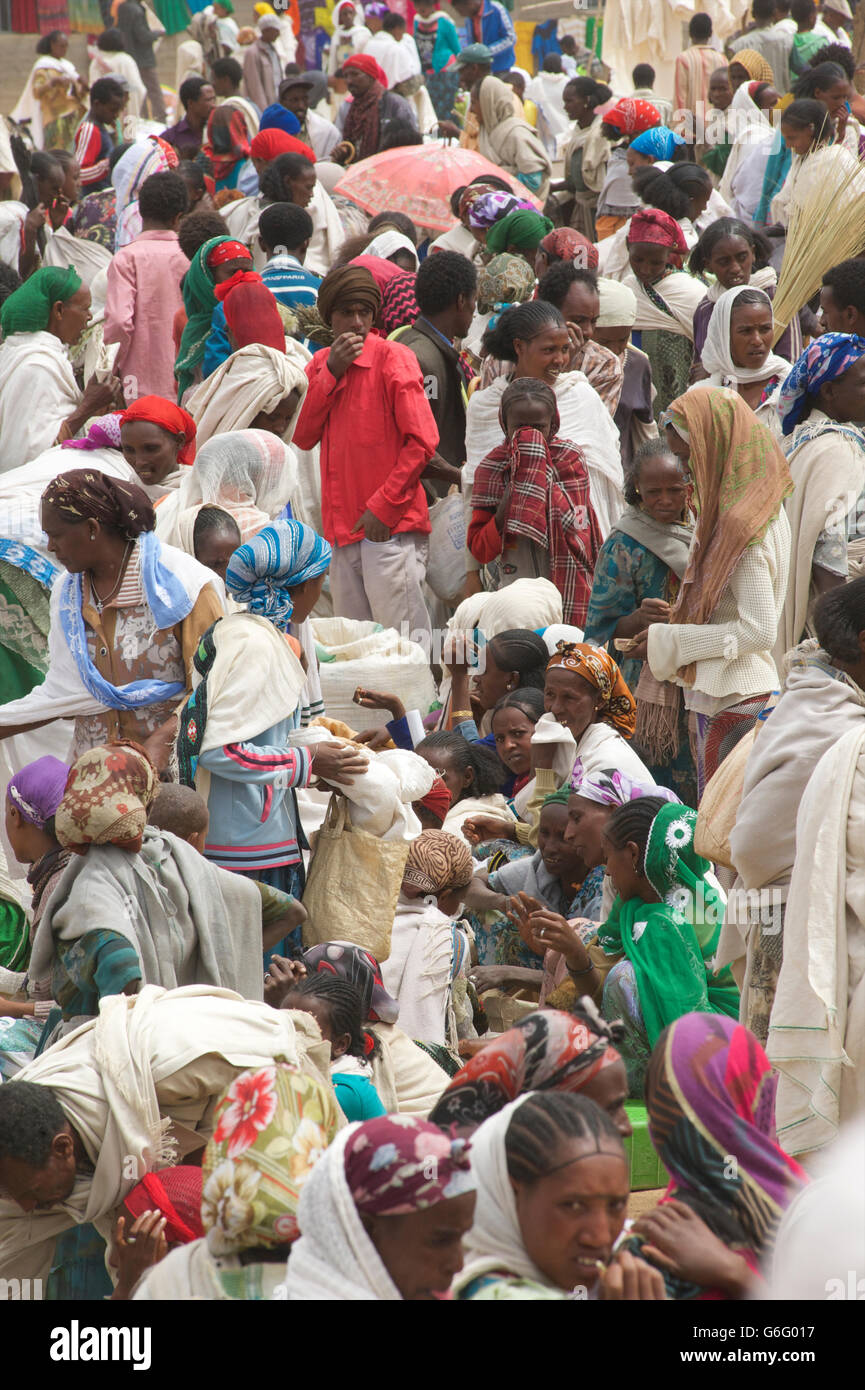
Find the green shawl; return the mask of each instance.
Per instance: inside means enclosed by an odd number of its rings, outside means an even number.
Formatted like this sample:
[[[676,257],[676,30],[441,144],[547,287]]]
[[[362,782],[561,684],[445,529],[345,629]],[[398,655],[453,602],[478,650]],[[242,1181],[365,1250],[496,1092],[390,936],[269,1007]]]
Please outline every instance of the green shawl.
[[[738,1018],[740,994],[728,965],[716,973],[711,971],[711,959],[717,947],[725,907],[723,896],[707,877],[711,865],[693,850],[697,813],[690,808],[673,802],[663,806],[652,822],[645,853],[644,873],[661,900],[650,904],[639,898],[615,901],[610,917],[599,929],[598,940],[607,955],[624,953],[633,965],[641,1009],[650,1045],[654,1045],[663,1028],[689,1012],[715,1012]]]
[[[175,364],[175,374],[178,389],[177,400],[181,401],[185,392],[192,383],[195,370],[203,359],[206,341],[210,330],[213,311],[216,303],[213,274],[207,265],[207,257],[218,244],[234,239],[226,234],[209,240],[196,252],[184,277],[182,285],[182,296],[187,318]]]

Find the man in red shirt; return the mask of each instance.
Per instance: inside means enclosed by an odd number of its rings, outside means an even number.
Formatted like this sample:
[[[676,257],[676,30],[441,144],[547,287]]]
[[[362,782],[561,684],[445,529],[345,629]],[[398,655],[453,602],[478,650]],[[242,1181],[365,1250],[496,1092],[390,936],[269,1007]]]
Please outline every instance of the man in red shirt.
[[[410,635],[421,641],[430,634],[430,622],[423,595],[430,527],[426,498],[419,480],[439,442],[438,430],[425,394],[419,364],[412,351],[371,331],[381,300],[375,281],[365,268],[349,264],[331,271],[319,287],[318,306],[322,319],[333,328],[334,344],[317,352],[306,368],[309,386],[293,439],[298,448],[309,449],[320,443],[323,533],[334,549],[329,581],[336,615],[371,621],[399,629],[407,623]]]

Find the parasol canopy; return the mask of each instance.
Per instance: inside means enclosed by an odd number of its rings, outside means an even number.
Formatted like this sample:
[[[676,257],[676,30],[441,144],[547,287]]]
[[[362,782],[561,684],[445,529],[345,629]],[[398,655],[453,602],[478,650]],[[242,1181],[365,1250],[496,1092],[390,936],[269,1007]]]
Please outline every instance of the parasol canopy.
[[[519,180],[478,153],[455,145],[437,141],[418,146],[399,147],[376,154],[351,166],[339,180],[333,191],[346,197],[371,214],[396,211],[406,214],[419,226],[445,232],[456,224],[450,205],[450,196],[458,188],[485,174],[492,175],[509,183],[515,193],[541,210],[541,202]]]

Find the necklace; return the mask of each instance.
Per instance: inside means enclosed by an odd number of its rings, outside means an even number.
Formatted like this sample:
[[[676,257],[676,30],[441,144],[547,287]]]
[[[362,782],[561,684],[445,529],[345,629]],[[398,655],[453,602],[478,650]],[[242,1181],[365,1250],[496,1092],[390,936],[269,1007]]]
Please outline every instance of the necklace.
[[[117,579],[112,589],[104,598],[100,598],[96,590],[93,572],[88,570],[88,575],[91,593],[94,600],[97,613],[101,616],[105,606],[115,595],[119,589],[124,574],[127,561],[133,543],[129,541],[126,546],[119,570]]]

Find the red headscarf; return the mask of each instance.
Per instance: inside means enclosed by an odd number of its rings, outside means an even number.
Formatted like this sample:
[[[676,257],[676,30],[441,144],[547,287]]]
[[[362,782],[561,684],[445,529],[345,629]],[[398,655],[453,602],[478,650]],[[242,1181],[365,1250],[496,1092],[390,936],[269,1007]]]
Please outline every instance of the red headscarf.
[[[152,423],[174,435],[182,435],[184,442],[176,457],[179,465],[191,465],[195,457],[196,424],[191,415],[181,407],[159,396],[150,395],[136,399],[121,415],[121,426],[128,422],[142,421]]]
[[[316,156],[311,147],[295,137],[277,128],[269,128],[256,134],[251,143],[250,150],[252,159],[261,159],[271,162],[283,153],[299,153],[315,164]]]
[[[602,116],[603,124],[611,125],[626,135],[633,136],[641,133],[646,130],[662,124],[660,112],[652,103],[640,98],[624,98]]]
[[[215,150],[213,143],[213,133],[216,115],[220,108],[216,108],[209,116],[206,131],[206,137],[201,151],[211,160],[215,181],[227,178],[238,163],[250,157],[250,145],[247,125],[243,113],[238,109],[231,110],[227,127],[220,123],[218,128],[228,131],[228,149],[223,151]]]
[[[227,326],[236,350],[251,344],[261,344],[284,352],[286,335],[274,295],[267,289],[258,273],[249,271],[237,271],[228,281],[214,287],[214,294],[223,304]]]
[[[343,70],[353,67],[362,71],[373,78],[387,91],[388,85],[388,80],[384,71],[374,58],[362,53],[353,55],[343,63]]]
[[[226,240],[213,247],[206,257],[207,268],[214,269],[230,260],[242,259],[252,261],[252,255],[248,247],[238,240]]]
[[[426,795],[420,799],[420,805],[424,806],[433,815],[443,822],[451,805],[452,799],[451,794],[440,775],[436,775],[431,789]]]
[[[627,238],[627,244],[641,243],[658,244],[669,248],[683,255],[687,254],[688,246],[680,225],[672,216],[658,209],[650,208],[642,208],[632,215]]]
[[[164,1233],[169,1245],[186,1244],[204,1236],[200,1213],[202,1186],[202,1168],[192,1165],[181,1165],[145,1175],[125,1197],[123,1205],[134,1219],[149,1210],[158,1210],[168,1218]],[[131,1223],[127,1222],[127,1240]]]
[[[572,228],[556,228],[542,238],[539,245],[549,256],[572,262],[579,256],[581,265],[585,268],[594,271],[599,267],[599,256],[597,247],[582,234]]]

